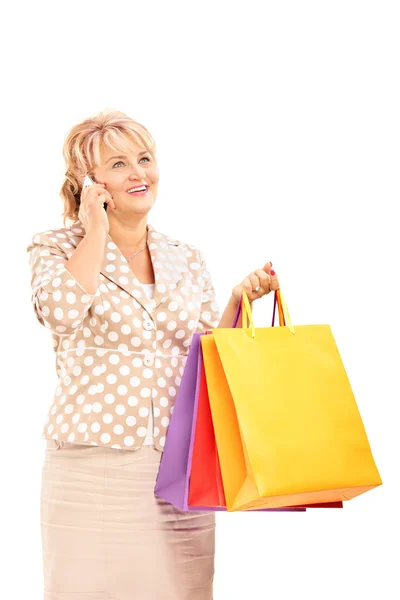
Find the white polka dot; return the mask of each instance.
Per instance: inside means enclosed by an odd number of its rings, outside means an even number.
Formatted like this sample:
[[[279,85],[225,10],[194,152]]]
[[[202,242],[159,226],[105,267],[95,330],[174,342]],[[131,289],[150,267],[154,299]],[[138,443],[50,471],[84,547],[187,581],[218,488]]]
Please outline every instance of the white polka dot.
[[[160,446],[164,447],[165,446],[166,438],[167,437],[163,436],[159,439],[159,442]]]
[[[133,426],[136,425],[136,418],[133,416],[128,416],[126,420],[126,424],[129,426]]]
[[[153,375],[153,371],[150,369],[144,369],[143,372],[143,377],[147,379],[150,379]]]
[[[115,412],[120,415],[123,415],[126,411],[126,409],[124,405],[123,405],[120,404],[115,407]]]
[[[61,308],[57,307],[54,311],[54,315],[55,319],[60,320],[63,318],[63,310]]]
[[[127,446],[132,446],[134,443],[134,438],[131,436],[126,436],[124,439],[124,445]]]
[[[120,322],[121,318],[122,318],[120,313],[114,312],[111,315],[111,320],[116,323]]]
[[[143,417],[147,417],[149,414],[149,409],[146,407],[141,407],[139,410],[139,416]]]
[[[92,422],[90,426],[91,431],[95,433],[99,432],[101,428],[100,424],[97,422]]]
[[[100,439],[103,444],[107,444],[111,441],[111,437],[110,434],[107,433],[103,433],[100,438]]]
[[[66,301],[70,304],[75,304],[76,300],[76,295],[72,292],[68,292],[66,295]]]
[[[109,413],[105,413],[102,418],[105,423],[110,424],[113,420],[113,415]]]
[[[96,413],[100,413],[103,409],[101,403],[97,402],[94,402],[92,406],[92,410]]]
[[[140,384],[140,380],[139,378],[135,376],[130,379],[130,383],[132,386],[133,387],[138,387]]]
[[[115,399],[115,396],[113,394],[109,393],[104,396],[104,399],[107,404],[111,404],[114,403]]]
[[[53,287],[57,288],[58,287],[61,285],[62,281],[60,277],[56,277],[58,278],[54,278],[52,283]]]
[[[122,425],[120,424],[118,424],[114,426],[113,431],[116,435],[121,435],[124,431],[124,429]]]
[[[137,430],[137,435],[140,437],[145,437],[147,433],[147,428],[145,427],[139,427]]]
[[[162,312],[157,315],[157,320],[161,322],[164,322],[167,318],[167,317],[166,313]]]
[[[109,362],[114,365],[119,363],[120,361],[120,357],[116,354],[110,354],[109,358]]]
[[[117,389],[117,393],[120,395],[125,395],[127,393],[128,389],[126,385],[119,385]]]
[[[151,394],[151,390],[148,388],[142,388],[140,392],[140,395],[144,398],[148,398]]]

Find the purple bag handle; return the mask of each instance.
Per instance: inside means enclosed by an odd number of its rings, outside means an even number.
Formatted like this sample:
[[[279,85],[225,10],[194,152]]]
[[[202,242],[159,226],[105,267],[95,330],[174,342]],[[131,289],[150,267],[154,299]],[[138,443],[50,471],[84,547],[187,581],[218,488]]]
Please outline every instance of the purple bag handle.
[[[236,328],[241,310],[242,301],[240,299],[237,310],[232,328]],[[277,302],[277,293],[275,290],[274,295],[274,304],[273,308],[272,327],[276,326],[275,325],[275,318]]]

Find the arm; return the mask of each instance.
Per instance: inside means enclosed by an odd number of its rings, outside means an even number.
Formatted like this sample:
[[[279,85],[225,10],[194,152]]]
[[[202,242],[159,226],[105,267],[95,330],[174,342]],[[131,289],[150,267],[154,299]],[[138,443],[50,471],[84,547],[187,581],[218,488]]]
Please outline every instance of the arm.
[[[201,306],[200,317],[196,332],[201,332],[215,328],[232,328],[238,305],[240,298],[238,299],[232,294],[221,317],[216,298],[215,291],[203,254],[199,251],[202,276],[206,282],[203,294],[203,301]],[[236,328],[242,328],[242,314],[240,312]],[[252,308],[252,303],[249,304]]]
[[[40,323],[58,335],[68,335],[81,325],[95,297],[99,296],[98,279],[106,236],[98,233],[86,236],[74,251],[69,261],[63,245],[67,248],[71,247],[66,236],[62,234],[54,234],[45,232],[34,235],[26,250],[30,252],[31,280],[32,294],[31,299],[36,316]]]
[[[199,251],[199,261],[201,268],[201,277],[205,280],[205,284],[203,292],[202,301],[200,309],[200,315],[196,330],[196,332],[203,332],[208,329],[217,328],[221,318],[214,287],[202,252]]]

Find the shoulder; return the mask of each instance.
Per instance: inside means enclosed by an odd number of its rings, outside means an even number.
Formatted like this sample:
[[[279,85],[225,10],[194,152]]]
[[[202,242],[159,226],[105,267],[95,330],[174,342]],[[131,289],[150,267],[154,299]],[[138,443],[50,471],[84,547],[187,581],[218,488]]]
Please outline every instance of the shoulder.
[[[195,266],[195,263],[201,264],[204,260],[204,255],[198,247],[184,240],[180,240],[169,235],[155,230],[151,227],[149,231],[149,243],[151,249],[151,244],[165,250],[169,249],[180,254]]]
[[[78,223],[70,226],[51,229],[34,233],[31,237],[25,249],[29,252],[34,248],[40,246],[44,246],[55,247],[67,250],[76,246],[79,242],[79,238],[83,238],[84,234],[84,229],[80,227]]]

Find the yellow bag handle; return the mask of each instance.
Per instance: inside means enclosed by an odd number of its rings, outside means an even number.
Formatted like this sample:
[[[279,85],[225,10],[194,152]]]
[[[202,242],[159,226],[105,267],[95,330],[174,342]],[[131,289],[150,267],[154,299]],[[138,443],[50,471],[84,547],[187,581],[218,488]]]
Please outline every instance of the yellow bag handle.
[[[277,301],[279,313],[279,320],[280,326],[284,326],[284,321],[292,333],[295,334],[295,330],[292,324],[286,302],[280,289],[278,289],[276,293],[277,293]],[[255,339],[255,328],[254,323],[252,317],[252,311],[248,297],[244,289],[243,291],[242,296],[242,304],[241,308],[242,316],[242,328],[248,328],[248,322],[249,320],[252,332],[252,338]],[[284,316],[285,322],[283,319]]]

